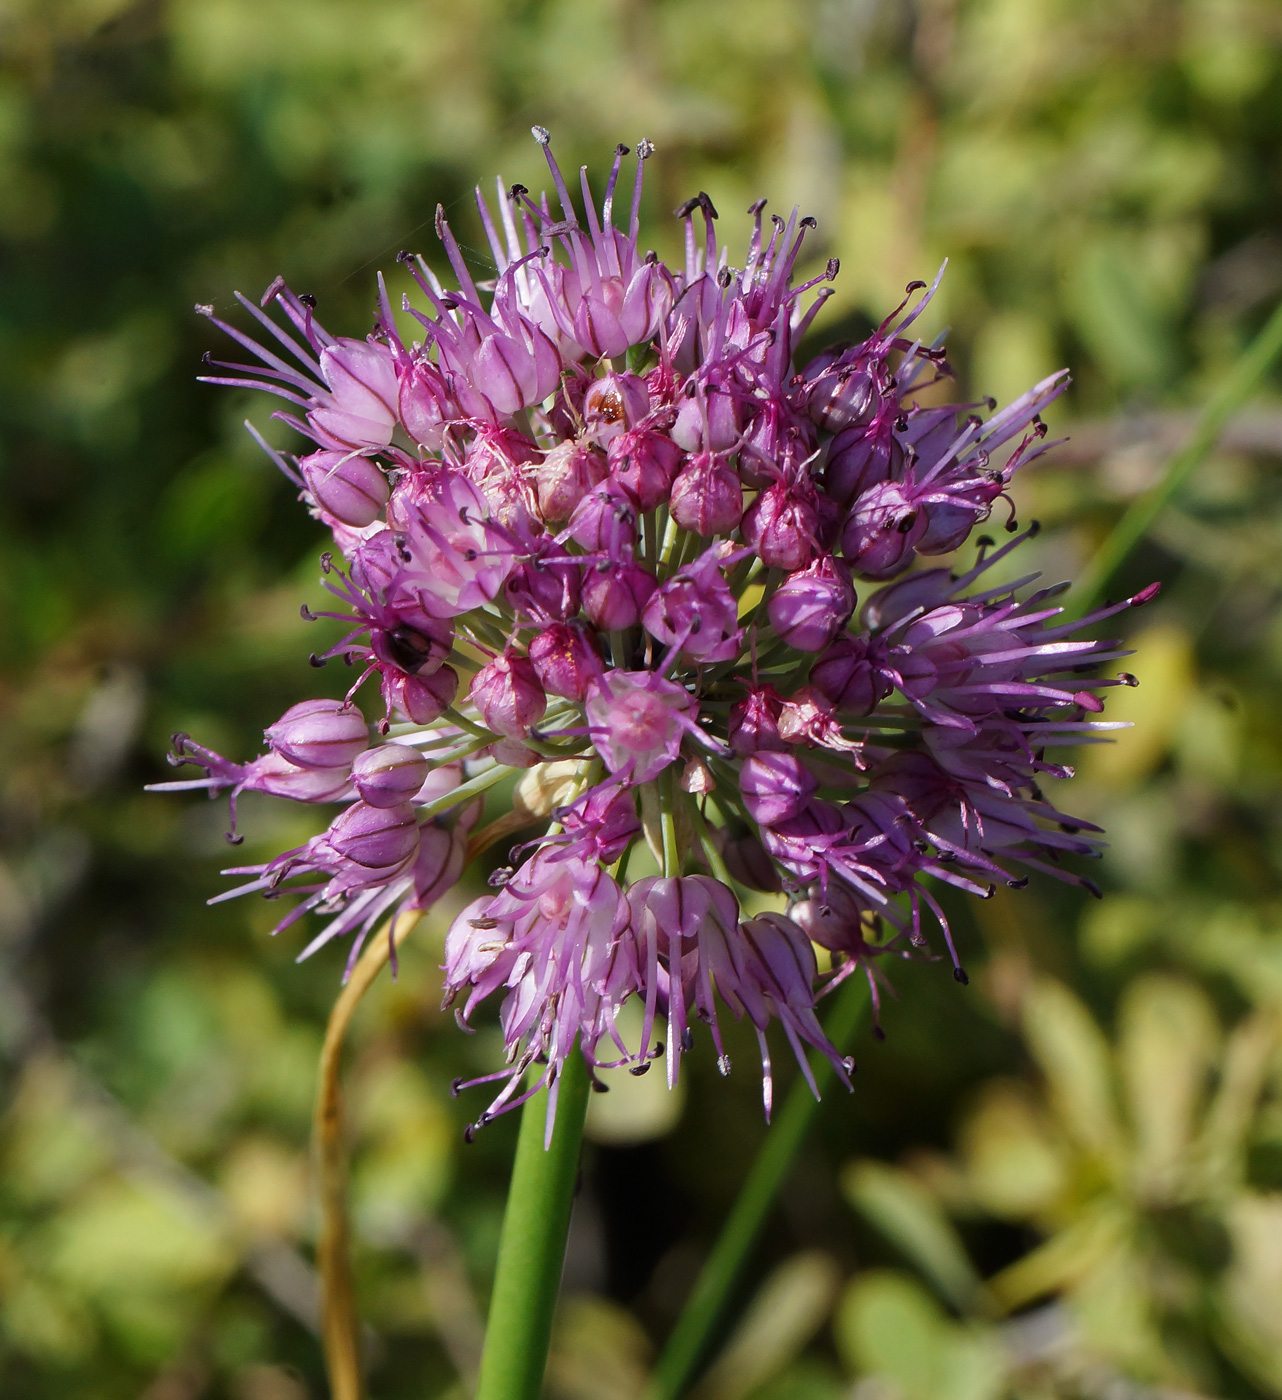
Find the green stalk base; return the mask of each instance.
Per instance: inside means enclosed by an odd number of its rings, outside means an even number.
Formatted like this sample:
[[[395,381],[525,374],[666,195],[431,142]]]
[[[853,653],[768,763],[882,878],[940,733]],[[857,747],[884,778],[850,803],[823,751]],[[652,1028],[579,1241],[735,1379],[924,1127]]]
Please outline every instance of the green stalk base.
[[[576,1049],[566,1060],[560,1083],[555,1125],[550,1146],[545,1149],[547,1091],[539,1092],[524,1105],[499,1248],[497,1267],[475,1400],[537,1400],[541,1390],[565,1251],[589,1090],[587,1063]]]

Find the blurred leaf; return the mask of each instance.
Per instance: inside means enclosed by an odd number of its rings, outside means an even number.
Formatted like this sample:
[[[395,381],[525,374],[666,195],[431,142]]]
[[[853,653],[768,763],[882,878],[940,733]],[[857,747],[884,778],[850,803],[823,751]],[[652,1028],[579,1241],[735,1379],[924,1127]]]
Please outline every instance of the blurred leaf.
[[[740,1400],[782,1372],[826,1321],[840,1285],[840,1269],[831,1257],[817,1250],[796,1254],[775,1269],[762,1283],[717,1359],[693,1394],[700,1400]]]
[[[849,1200],[910,1259],[960,1312],[983,1311],[985,1306],[982,1286],[961,1242],[936,1200],[920,1183],[906,1173],[871,1161],[850,1164],[842,1173],[842,1185]]]

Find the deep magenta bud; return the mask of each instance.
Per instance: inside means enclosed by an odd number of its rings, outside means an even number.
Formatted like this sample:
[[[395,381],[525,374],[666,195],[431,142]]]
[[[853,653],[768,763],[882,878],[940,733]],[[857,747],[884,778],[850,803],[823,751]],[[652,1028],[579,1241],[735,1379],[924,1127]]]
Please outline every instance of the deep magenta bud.
[[[273,750],[290,763],[303,768],[348,768],[357,755],[367,748],[369,741],[368,727],[362,713],[353,705],[336,700],[316,699],[295,704],[276,722],[265,731],[265,738]]]
[[[751,689],[747,697],[731,706],[728,719],[728,741],[733,752],[740,756],[749,755],[763,749],[781,750],[786,747],[778,729],[778,722],[782,709],[782,699],[772,686],[766,685]]]
[[[760,751],[743,759],[739,780],[741,794],[749,814],[760,826],[774,825],[798,815],[819,785],[818,781],[793,752]]]
[[[605,446],[639,422],[649,411],[649,394],[644,380],[632,373],[610,374],[593,381],[586,390],[583,402],[583,413],[588,433],[600,446]]]
[[[381,689],[386,704],[406,716],[411,722],[422,725],[429,724],[438,719],[453,702],[457,694],[459,679],[457,673],[450,666],[442,666],[432,674],[419,677],[409,676],[399,671],[387,671],[382,674]]]
[[[597,449],[577,440],[567,440],[549,451],[535,474],[539,510],[547,522],[555,523],[567,520],[584,495],[603,480],[607,473],[606,457]]]
[[[636,507],[629,493],[617,482],[605,480],[579,501],[570,518],[568,529],[572,538],[586,550],[593,553],[605,553],[614,558],[630,555],[638,536]]]
[[[868,421],[881,405],[883,394],[889,390],[891,378],[883,358],[872,349],[873,341],[866,341],[858,345],[832,348],[820,354],[803,371],[806,405],[811,420],[820,427],[837,434],[853,424]]]
[[[681,527],[704,537],[727,533],[737,526],[743,514],[743,493],[739,478],[734,470],[708,453],[699,453],[690,458],[677,476],[671,489],[670,508],[672,517]]]
[[[745,543],[752,547],[765,565],[791,571],[805,568],[815,553],[819,521],[812,487],[807,484],[777,481],[758,496],[743,518],[741,533]]]
[[[848,569],[829,555],[822,555],[805,569],[789,575],[771,597],[767,605],[768,618],[777,635],[790,645],[801,651],[818,652],[830,644],[849,619],[855,606],[856,595]]]
[[[392,743],[370,749],[359,755],[352,765],[352,781],[361,799],[371,807],[388,808],[409,802],[421,789],[430,769],[428,761],[415,749],[407,745]]]
[[[582,586],[583,609],[594,624],[605,631],[621,630],[638,624],[645,605],[658,585],[653,575],[634,563],[606,562],[586,568]]]
[[[504,583],[504,597],[519,616],[539,623],[571,617],[579,611],[581,591],[581,565],[575,561],[554,562],[535,556],[518,565]],[[555,548],[549,539],[546,544]]]
[[[496,734],[513,739],[525,737],[546,711],[546,694],[530,661],[526,658],[507,653],[491,661],[479,671],[473,680],[469,694],[487,728]]]
[[[319,356],[321,374],[331,393],[318,396],[307,418],[324,442],[361,450],[388,446],[396,424],[400,389],[394,357],[388,345],[373,341],[339,338],[324,347]]]
[[[667,435],[644,429],[632,429],[613,438],[608,446],[608,462],[612,479],[620,483],[631,495],[642,512],[650,511],[667,500],[684,455],[681,450]]]
[[[595,632],[579,620],[547,626],[530,640],[527,656],[546,692],[578,702],[583,701],[593,680],[604,674],[604,664]]]
[[[810,686],[836,709],[859,715],[869,715],[879,702],[891,693],[893,684],[880,664],[880,646],[866,638],[843,637],[834,642],[812,666],[809,681]]]
[[[307,489],[320,508],[341,523],[358,528],[368,526],[376,520],[390,497],[390,488],[386,477],[376,464],[361,456],[335,451],[318,451],[301,460],[300,466]]]
[[[842,550],[853,571],[873,579],[888,578],[908,567],[914,557],[916,545],[925,533],[928,523],[925,514],[897,482],[886,482],[871,489],[858,499],[842,533]]]
[[[890,479],[902,464],[903,452],[893,433],[894,416],[880,413],[868,424],[857,424],[842,431],[830,442],[824,476],[825,489],[841,504],[847,506],[865,491]]]

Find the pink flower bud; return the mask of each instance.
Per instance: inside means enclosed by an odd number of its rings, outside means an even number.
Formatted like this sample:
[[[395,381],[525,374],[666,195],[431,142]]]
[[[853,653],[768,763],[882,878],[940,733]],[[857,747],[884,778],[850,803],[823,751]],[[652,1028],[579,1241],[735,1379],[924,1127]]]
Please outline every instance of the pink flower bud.
[[[361,799],[372,807],[387,808],[408,802],[419,792],[429,772],[429,762],[415,749],[406,745],[392,743],[367,750],[358,756],[352,767],[352,781]]]
[[[792,571],[804,568],[815,553],[818,522],[814,489],[808,483],[777,481],[758,496],[743,518],[742,531],[744,542],[754,548],[765,565]]]
[[[290,763],[305,768],[349,768],[356,756],[368,747],[369,739],[368,727],[362,714],[354,705],[335,700],[317,699],[295,704],[275,723],[265,731],[265,737],[273,750]]]
[[[309,455],[299,463],[307,489],[320,508],[341,523],[359,528],[373,524],[391,494],[386,477],[376,464],[366,458],[349,453],[322,450]]]
[[[409,676],[399,671],[384,671],[381,680],[382,695],[389,709],[400,712],[411,722],[422,725],[429,724],[438,719],[453,702],[457,693],[459,681],[457,673],[450,666],[442,666],[433,673],[420,677]]]
[[[530,661],[526,658],[507,653],[489,662],[475,675],[469,694],[487,728],[496,734],[512,739],[525,737],[546,711],[546,694]]]
[[[321,374],[331,393],[319,397],[308,416],[309,423],[323,440],[330,440],[335,445],[361,450],[387,447],[397,422],[397,408],[400,390],[394,358],[388,346],[377,342],[339,338],[320,351]]]
[[[847,568],[829,555],[822,555],[805,569],[789,575],[771,597],[767,605],[768,618],[777,635],[796,649],[808,652],[819,652],[829,645],[850,618],[856,602],[856,594]]]
[[[604,674],[604,665],[595,632],[580,620],[564,623],[555,623],[538,632],[531,640],[528,647],[528,657],[542,686],[549,693],[580,702],[584,699],[593,680]]]
[[[674,441],[686,452],[725,452],[732,448],[741,436],[735,400],[728,391],[712,388],[703,397],[693,396],[681,399],[671,434]]]
[[[428,361],[419,360],[401,370],[399,382],[398,415],[407,432],[414,442],[433,451],[440,450],[445,423],[457,415],[457,409],[451,402],[445,380],[435,365]]]
[[[798,815],[819,785],[818,781],[793,753],[762,750],[743,759],[739,778],[741,795],[749,815],[761,826],[774,825]]]
[[[677,476],[672,486],[670,505],[672,518],[683,528],[705,537],[728,533],[738,525],[743,513],[743,495],[741,483],[734,470],[708,453],[699,453],[690,458]]]
[[[393,872],[410,863],[417,852],[419,836],[416,816],[409,804],[380,808],[358,800],[340,814],[317,843],[318,854],[336,860],[339,864],[350,863],[370,871]]]
[[[609,443],[608,462],[612,479],[620,483],[632,496],[642,512],[650,511],[667,500],[683,456],[682,451],[667,435],[644,429],[632,429],[613,438]]]
[[[582,588],[583,609],[591,621],[603,631],[615,631],[638,625],[645,605],[657,586],[655,576],[636,564],[605,561],[585,570]]]
[[[504,583],[504,593],[508,602],[521,617],[542,623],[552,619],[561,620],[572,616],[579,611],[581,595],[581,566],[576,562],[553,563],[536,556],[518,565]]]
[[[809,681],[814,690],[836,709],[857,715],[867,715],[892,691],[893,685],[880,663],[881,653],[880,645],[865,638],[843,637],[834,642],[812,666]]]
[[[614,558],[630,555],[638,536],[636,508],[630,496],[621,485],[606,479],[581,499],[571,515],[568,528],[572,538],[586,550],[593,553],[605,553]]]
[[[606,457],[597,449],[577,440],[572,439],[563,442],[549,451],[535,474],[539,510],[547,522],[556,523],[567,520],[580,500],[607,475]]]
[[[644,380],[630,373],[608,375],[592,382],[585,393],[583,404],[583,413],[589,435],[603,447],[638,423],[649,411],[649,394]]]

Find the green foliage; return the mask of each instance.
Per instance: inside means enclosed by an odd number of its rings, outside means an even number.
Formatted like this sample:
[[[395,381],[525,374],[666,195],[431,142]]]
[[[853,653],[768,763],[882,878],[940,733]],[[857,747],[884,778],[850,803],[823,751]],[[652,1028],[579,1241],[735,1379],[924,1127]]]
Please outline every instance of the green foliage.
[[[1022,566],[1076,574],[1127,502],[1154,480],[1187,424],[1282,293],[1282,52],[1273,0],[360,0],[11,0],[0,9],[0,540],[0,1055],[0,1391],[34,1400],[293,1400],[325,1393],[315,1335],[315,1220],[308,1136],[320,1034],[342,970],[338,949],[295,968],[296,936],[271,941],[272,905],[203,906],[226,862],[221,807],[141,795],[178,727],[239,756],[308,685],[338,691],[346,678],[308,671],[299,602],[316,599],[317,533],[241,428],[246,413],[276,442],[288,437],[260,402],[194,384],[202,352],[222,348],[190,306],[258,292],[279,272],[318,297],[327,325],[357,335],[370,320],[374,272],[405,246],[436,257],[431,221],[438,200],[472,246],[471,186],[498,173],[538,188],[544,174],[529,123],[552,127],[563,161],[601,166],[616,141],[656,140],[644,217],[660,250],[677,246],[672,206],[706,188],[728,232],[757,195],[819,216],[814,259],[842,258],[838,294],[816,334],[855,336],[896,302],[903,284],[951,259],[929,334],[945,326],[965,390],[1005,398],[1066,362],[1077,383],[1051,427],[1072,439],[1017,487],[1019,511],[1047,524]],[[1118,745],[1081,753],[1070,808],[1109,828],[1098,907],[1048,882],[953,914],[974,985],[962,991],[938,964],[894,965],[884,1047],[864,1038],[857,1095],[827,1105],[700,1392],[704,1400],[963,1400],[1188,1392],[1245,1400],[1282,1394],[1282,1124],[1279,722],[1282,426],[1274,382],[1155,527],[1118,582],[1168,585],[1128,642],[1141,686],[1110,699],[1110,716],[1136,721]],[[375,1397],[469,1394],[515,1132],[502,1121],[465,1149],[449,1083],[499,1063],[495,1031],[464,1037],[436,1004],[444,908],[409,940],[397,982],[380,981],[357,1017],[348,1069],[357,1276]],[[729,1082],[692,1055],[682,1112],[654,1100],[655,1076],[620,1087],[594,1115],[548,1389],[561,1400],[633,1398],[763,1134],[748,1035]],[[298,814],[266,801],[244,804],[245,862],[306,839]]]

